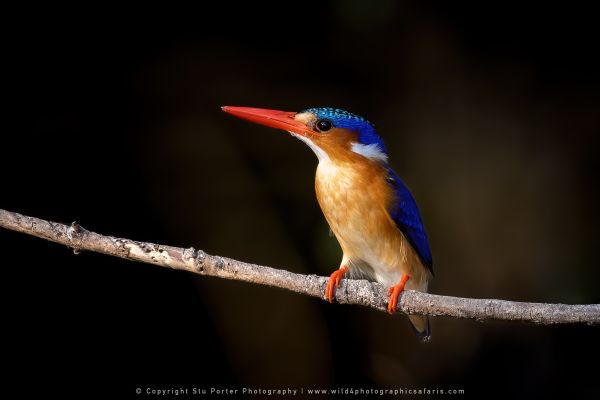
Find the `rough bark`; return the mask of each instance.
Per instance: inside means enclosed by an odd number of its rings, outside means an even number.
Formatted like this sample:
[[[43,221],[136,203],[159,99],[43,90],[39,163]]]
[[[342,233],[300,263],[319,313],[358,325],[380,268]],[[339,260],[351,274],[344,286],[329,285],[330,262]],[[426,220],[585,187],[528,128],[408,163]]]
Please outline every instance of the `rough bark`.
[[[102,235],[85,229],[74,222],[69,226],[0,209],[0,226],[68,246],[76,253],[85,250],[195,273],[276,287],[323,299],[328,278],[314,275],[304,275],[270,267],[247,263],[220,256],[214,256],[193,248],[182,248]],[[600,323],[600,304],[576,305],[516,302],[504,300],[461,298],[424,293],[408,290],[400,295],[397,311],[410,314],[422,314],[482,320],[486,319],[524,321],[545,324],[585,323],[595,325]],[[383,312],[387,311],[386,289],[381,284],[360,280],[344,279],[335,294],[335,299],[341,304],[355,304],[373,308]]]

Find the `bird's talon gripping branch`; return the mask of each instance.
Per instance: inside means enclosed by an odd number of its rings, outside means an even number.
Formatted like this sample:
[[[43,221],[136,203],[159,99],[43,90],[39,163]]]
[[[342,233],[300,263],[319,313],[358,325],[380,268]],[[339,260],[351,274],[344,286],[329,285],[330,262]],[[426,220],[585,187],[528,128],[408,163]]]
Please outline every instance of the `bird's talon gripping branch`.
[[[348,270],[347,266],[343,266],[332,273],[329,280],[328,279],[326,290],[325,299],[331,303],[333,300],[335,293],[335,289],[339,287],[341,280],[343,276]]]
[[[403,274],[398,284],[393,286],[388,289],[387,296],[390,297],[388,304],[388,313],[393,314],[396,312],[398,297],[400,293],[404,290],[406,282],[410,279],[410,275]]]

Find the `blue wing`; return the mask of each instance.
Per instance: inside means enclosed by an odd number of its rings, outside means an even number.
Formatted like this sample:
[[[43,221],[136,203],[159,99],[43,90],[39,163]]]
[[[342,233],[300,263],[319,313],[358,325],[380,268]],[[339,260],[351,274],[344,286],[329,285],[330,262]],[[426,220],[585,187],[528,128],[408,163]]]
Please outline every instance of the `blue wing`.
[[[404,234],[410,243],[417,252],[425,266],[433,273],[433,266],[432,257],[427,237],[416,202],[409,190],[396,174],[388,166],[388,175],[390,184],[394,190],[396,198],[395,204],[392,210],[390,210],[390,215],[398,227]]]

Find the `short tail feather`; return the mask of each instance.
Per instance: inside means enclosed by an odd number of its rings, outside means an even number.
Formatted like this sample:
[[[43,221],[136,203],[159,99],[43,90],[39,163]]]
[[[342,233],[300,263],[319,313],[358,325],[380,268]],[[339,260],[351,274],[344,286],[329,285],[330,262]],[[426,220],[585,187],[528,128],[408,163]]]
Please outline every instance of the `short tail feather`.
[[[418,315],[408,315],[412,327],[420,341],[425,342],[429,342],[431,333],[430,328],[430,324],[428,316]]]

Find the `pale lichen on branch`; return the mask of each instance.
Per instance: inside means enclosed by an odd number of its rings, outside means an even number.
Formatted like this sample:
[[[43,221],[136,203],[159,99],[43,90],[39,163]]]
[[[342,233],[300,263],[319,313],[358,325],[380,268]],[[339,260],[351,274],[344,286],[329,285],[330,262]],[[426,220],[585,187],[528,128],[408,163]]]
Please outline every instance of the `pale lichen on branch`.
[[[0,209],[0,226],[8,229],[38,237],[70,247],[76,254],[83,250],[101,253],[122,258],[205,275],[237,280],[276,287],[323,299],[328,278],[315,275],[305,275],[208,254],[200,250],[162,245],[103,235],[86,230],[74,221],[70,226]],[[586,323],[590,325],[600,324],[600,304],[575,305],[516,302],[503,300],[462,298],[423,293],[409,290],[402,293],[399,299],[397,310],[404,313],[484,320],[488,319],[524,321],[542,324]],[[344,279],[334,297],[339,303],[360,305],[387,312],[387,300],[384,287],[380,284],[361,280]]]

